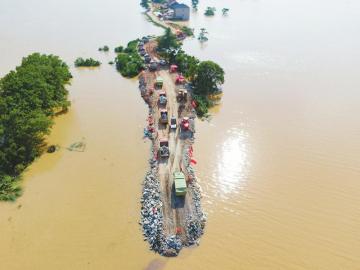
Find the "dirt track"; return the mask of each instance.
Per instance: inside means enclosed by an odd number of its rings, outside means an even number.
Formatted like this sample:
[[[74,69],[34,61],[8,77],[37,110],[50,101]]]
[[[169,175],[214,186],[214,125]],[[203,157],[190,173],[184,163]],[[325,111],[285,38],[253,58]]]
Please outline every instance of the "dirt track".
[[[169,140],[169,148],[170,154],[168,158],[162,158],[157,154],[157,178],[160,184],[160,197],[162,204],[161,210],[162,214],[162,232],[165,238],[171,236],[176,236],[181,242],[181,246],[186,246],[194,243],[200,237],[204,223],[204,216],[201,211],[199,191],[193,171],[189,172],[191,166],[188,151],[193,142],[194,121],[191,119],[191,127],[189,131],[181,131],[180,122],[183,117],[188,117],[195,118],[194,111],[191,105],[191,97],[185,102],[177,102],[177,87],[175,83],[175,78],[176,74],[171,74],[167,68],[153,72],[148,70],[144,71],[142,75],[146,82],[147,89],[153,88],[157,76],[162,77],[164,82],[162,90],[166,91],[167,101],[167,105],[161,105],[158,103],[159,95],[159,90],[155,90],[152,94],[147,94],[144,98],[147,102],[149,106],[151,116],[154,120],[154,129],[153,148],[155,153],[157,153],[160,139],[165,138]],[[176,196],[173,184],[173,173],[177,171],[181,171],[185,174],[188,186],[186,197]],[[169,122],[172,115],[177,118],[178,127],[176,130],[170,130],[169,125],[165,125],[159,122],[160,114],[159,109],[166,108],[168,112]],[[152,59],[157,60],[158,58],[155,50],[156,46],[156,42],[152,41],[146,44],[145,49]],[[189,221],[195,221],[201,233],[195,234],[189,231]]]

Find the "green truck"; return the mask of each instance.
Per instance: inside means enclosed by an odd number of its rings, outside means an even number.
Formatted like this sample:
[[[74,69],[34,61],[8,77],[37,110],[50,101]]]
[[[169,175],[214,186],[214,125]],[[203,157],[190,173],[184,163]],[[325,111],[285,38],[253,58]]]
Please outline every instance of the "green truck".
[[[187,187],[186,183],[185,176],[182,172],[174,172],[174,176],[175,190],[176,196],[184,196],[186,195]]]

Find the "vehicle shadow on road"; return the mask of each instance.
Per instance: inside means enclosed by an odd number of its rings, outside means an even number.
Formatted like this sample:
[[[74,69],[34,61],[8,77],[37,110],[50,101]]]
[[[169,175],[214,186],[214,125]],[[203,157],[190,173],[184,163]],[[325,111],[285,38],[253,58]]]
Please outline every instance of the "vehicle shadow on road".
[[[175,185],[173,182],[171,190],[171,206],[173,209],[184,208],[185,202],[185,196],[176,196],[175,189]]]

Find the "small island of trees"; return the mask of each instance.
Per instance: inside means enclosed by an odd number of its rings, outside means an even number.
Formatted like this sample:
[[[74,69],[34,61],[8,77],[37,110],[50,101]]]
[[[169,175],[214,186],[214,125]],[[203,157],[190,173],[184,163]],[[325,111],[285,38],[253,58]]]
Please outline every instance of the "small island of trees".
[[[228,15],[229,9],[230,8],[223,8],[222,10],[222,14],[225,16]]]
[[[214,16],[215,14],[216,8],[214,7],[207,7],[205,11],[204,15],[209,16]]]
[[[104,46],[99,48],[98,51],[108,52],[109,51],[109,47],[106,45]]]
[[[52,119],[58,111],[67,109],[70,104],[67,98],[69,92],[64,88],[72,77],[66,64],[56,56],[50,55],[42,55],[38,53],[34,53],[23,59],[21,65],[16,67],[15,71],[11,71],[0,80],[0,200],[14,200],[22,193],[19,184],[20,175],[31,162],[43,152],[45,144],[44,136],[48,134],[53,123]]]
[[[101,62],[98,61],[91,58],[84,59],[80,57],[76,59],[74,64],[75,64],[76,67],[97,67],[101,65]]]
[[[144,61],[141,57],[138,52],[137,46],[139,42],[138,38],[137,40],[131,41],[128,43],[126,48],[125,49],[121,46],[115,48],[115,52],[118,54],[115,60],[117,70],[122,74],[122,76],[131,78],[137,76],[145,67]]]

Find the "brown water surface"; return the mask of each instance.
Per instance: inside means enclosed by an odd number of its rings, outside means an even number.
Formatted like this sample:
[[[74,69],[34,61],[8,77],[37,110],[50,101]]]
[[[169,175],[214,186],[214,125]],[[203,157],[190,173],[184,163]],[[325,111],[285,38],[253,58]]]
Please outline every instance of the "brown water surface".
[[[125,80],[106,63],[115,56],[110,52],[106,54],[97,52],[97,48],[106,44],[113,47],[145,34],[158,34],[163,31],[148,23],[141,14],[137,1],[1,0],[0,5],[0,76],[19,64],[21,57],[35,51],[57,54],[70,64],[79,56],[97,58],[103,62],[101,68],[92,70],[71,68],[74,78],[69,88],[72,107],[68,114],[59,117],[48,141],[62,147],[58,153],[42,155],[24,174],[24,193],[17,203],[0,203],[0,269],[27,269],[31,270],[60,269],[322,269],[360,269],[360,119],[360,78],[359,74],[360,54],[360,4],[356,0],[342,1],[279,0],[259,1],[200,1],[199,12],[192,14],[191,26],[197,29],[204,27],[209,31],[209,42],[201,46],[195,38],[184,43],[186,51],[203,59],[211,59],[220,63],[226,71],[225,95],[220,106],[215,108],[210,122],[198,121],[195,148],[197,171],[204,194],[203,205],[208,214],[207,228],[199,247],[183,250],[178,258],[164,259],[149,251],[147,243],[142,240],[139,222],[139,202],[142,178],[147,168],[149,145],[142,140],[142,129],[145,122],[146,108],[137,91],[137,80]],[[70,152],[65,148],[77,140],[86,142],[86,152]],[[201,15],[207,5],[218,7],[218,13],[213,19]],[[230,7],[230,14],[225,18],[219,13],[222,7]]]

